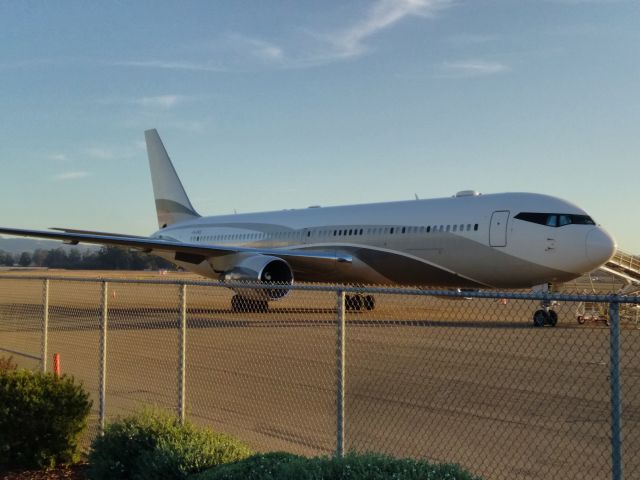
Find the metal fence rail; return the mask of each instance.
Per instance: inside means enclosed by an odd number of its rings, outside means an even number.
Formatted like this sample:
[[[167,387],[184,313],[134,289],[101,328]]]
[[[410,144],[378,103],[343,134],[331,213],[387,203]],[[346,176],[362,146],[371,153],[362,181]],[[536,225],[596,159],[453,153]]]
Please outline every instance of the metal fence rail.
[[[241,437],[258,450],[285,450],[306,454],[342,454],[346,451],[372,451],[457,463],[487,478],[624,478],[640,477],[640,459],[634,454],[640,439],[640,332],[636,321],[626,314],[640,298],[615,295],[572,295],[544,293],[478,292],[309,285],[295,286],[283,300],[271,304],[268,312],[230,309],[232,288],[266,288],[260,285],[203,282],[1,276],[0,281],[0,355],[12,355],[24,367],[47,370],[47,357],[60,353],[63,372],[79,378],[95,400],[88,440],[101,433],[104,423],[148,403],[176,411],[176,415]],[[553,304],[560,320],[556,327],[534,328],[530,318],[541,302]],[[578,324],[577,314],[586,305],[601,305],[602,315]],[[352,300],[359,295],[375,297],[375,309],[349,310]]]

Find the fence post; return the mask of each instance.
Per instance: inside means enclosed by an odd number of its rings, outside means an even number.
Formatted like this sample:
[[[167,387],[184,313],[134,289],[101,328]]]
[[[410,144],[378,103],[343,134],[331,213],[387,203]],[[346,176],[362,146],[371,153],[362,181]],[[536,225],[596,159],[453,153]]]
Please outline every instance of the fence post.
[[[100,329],[100,357],[99,390],[99,434],[103,435],[105,426],[106,406],[106,374],[107,352],[108,311],[108,282],[102,282],[102,309]]]
[[[48,341],[48,334],[49,312],[49,279],[45,279],[43,283],[43,314],[42,319],[41,342],[41,369],[42,373],[47,373]]]
[[[610,358],[611,400],[611,431],[612,461],[612,480],[622,480],[621,420],[621,390],[620,367],[620,320],[619,311],[620,305],[616,299],[609,304],[610,336]]]
[[[336,457],[344,457],[345,427],[345,377],[346,357],[345,353],[346,345],[346,327],[345,304],[345,292],[340,289],[337,293],[337,330],[336,353]]]
[[[186,291],[187,285],[183,283],[180,287],[180,315],[179,338],[179,345],[178,386],[178,415],[180,423],[183,424],[185,419],[185,410],[186,392],[185,388],[186,376],[186,339],[187,317]]]

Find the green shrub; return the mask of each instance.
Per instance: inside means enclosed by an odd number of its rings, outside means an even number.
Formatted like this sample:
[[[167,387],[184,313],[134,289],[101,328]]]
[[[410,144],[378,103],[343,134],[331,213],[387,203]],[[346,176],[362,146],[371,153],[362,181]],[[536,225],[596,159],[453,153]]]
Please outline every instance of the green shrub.
[[[349,454],[342,458],[317,457],[313,458],[296,457],[292,455],[278,453],[276,454],[257,455],[238,462],[219,466],[193,477],[194,480],[357,480],[479,480],[479,478],[465,471],[456,465],[446,464],[431,464],[425,461],[406,459],[398,459],[378,454]]]
[[[27,370],[17,370],[0,373],[0,470],[18,468],[45,468],[76,462],[80,453],[79,444],[80,436],[87,426],[87,420],[92,403],[81,385],[75,383],[73,378],[67,377],[56,378],[50,374],[35,373]]]
[[[293,462],[297,462],[302,465],[308,460],[303,457],[284,452],[269,452],[271,453],[258,454],[243,460],[237,462],[225,464],[220,466],[203,472],[193,477],[192,480],[231,479],[262,480],[277,480],[282,471],[283,464],[287,464]]]
[[[5,373],[7,373],[11,371],[15,371],[17,368],[17,364],[13,361],[13,357],[12,356],[8,357],[9,358],[2,356],[4,357],[0,357],[0,374]]]
[[[96,480],[111,479],[186,479],[189,475],[224,463],[244,459],[252,453],[247,445],[227,435],[215,433],[207,429],[195,427],[190,421],[181,426],[173,414],[151,409],[147,409],[134,415],[126,417],[107,426],[104,435],[95,439],[89,457],[89,477]]]

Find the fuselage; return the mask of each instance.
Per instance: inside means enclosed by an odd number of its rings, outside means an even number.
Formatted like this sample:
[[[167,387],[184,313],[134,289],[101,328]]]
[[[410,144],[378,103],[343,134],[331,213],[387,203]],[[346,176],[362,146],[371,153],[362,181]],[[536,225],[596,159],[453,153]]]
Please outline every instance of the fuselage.
[[[309,281],[376,284],[433,285],[452,287],[477,287],[522,288],[549,282],[565,282],[603,265],[615,252],[615,243],[611,236],[591,219],[585,211],[570,202],[551,196],[528,193],[508,193],[481,195],[469,193],[448,198],[304,209],[207,217],[172,224],[156,232],[153,237],[200,244],[333,252],[352,256],[353,262],[319,270],[294,271],[296,280]],[[209,277],[218,278],[220,269],[210,262],[203,262],[199,265],[177,262],[183,267]]]

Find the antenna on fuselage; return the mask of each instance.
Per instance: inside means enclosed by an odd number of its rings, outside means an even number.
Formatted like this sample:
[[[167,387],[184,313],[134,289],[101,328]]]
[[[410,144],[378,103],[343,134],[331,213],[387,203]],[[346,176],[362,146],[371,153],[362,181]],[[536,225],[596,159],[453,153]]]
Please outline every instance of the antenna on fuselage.
[[[414,193],[415,199],[415,200],[419,200],[419,197],[417,193]]]

